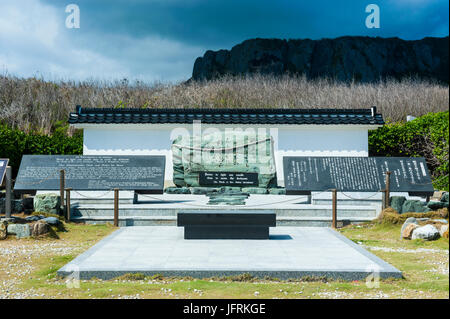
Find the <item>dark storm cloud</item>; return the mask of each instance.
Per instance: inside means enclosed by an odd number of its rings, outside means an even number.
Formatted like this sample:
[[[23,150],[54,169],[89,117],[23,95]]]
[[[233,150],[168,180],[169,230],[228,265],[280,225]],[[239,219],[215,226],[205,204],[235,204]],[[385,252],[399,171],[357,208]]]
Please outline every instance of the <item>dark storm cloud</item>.
[[[346,35],[363,35],[389,37],[397,36],[406,39],[417,39],[427,36],[448,36],[448,1],[407,0],[359,1],[342,1],[320,0],[311,1],[287,0],[183,0],[152,0],[148,1],[138,0],[131,1],[119,0],[105,1],[79,0],[74,2],[80,6],[85,30],[101,33],[120,33],[135,37],[143,37],[152,34],[195,45],[210,47],[228,47],[249,38],[259,37],[272,38],[313,38],[334,37]],[[365,6],[373,2],[381,8],[381,29],[367,29],[364,24],[366,16]],[[68,2],[47,0],[48,3],[64,7]]]
[[[111,79],[126,77],[132,79],[171,81],[185,80],[190,77],[195,59],[207,50],[228,49],[246,39],[258,37],[265,38],[332,38],[347,35],[360,35],[417,39],[429,36],[448,36],[448,0],[369,0],[365,1],[299,0],[94,0],[0,0],[0,73],[3,69],[20,76],[31,76],[37,73],[55,78],[76,79],[96,78]],[[65,25],[65,7],[71,3],[77,4],[81,12],[81,29],[67,29]],[[367,29],[365,25],[366,14],[365,9],[370,2],[380,6],[381,29]]]

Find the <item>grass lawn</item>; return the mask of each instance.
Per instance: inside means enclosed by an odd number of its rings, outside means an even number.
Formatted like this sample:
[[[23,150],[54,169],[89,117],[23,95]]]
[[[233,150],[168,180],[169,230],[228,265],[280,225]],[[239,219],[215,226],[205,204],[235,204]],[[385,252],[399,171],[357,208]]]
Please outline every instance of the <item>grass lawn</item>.
[[[364,281],[349,282],[339,281],[301,280],[293,281],[261,280],[245,276],[221,279],[163,278],[159,276],[147,277],[136,275],[128,276],[106,281],[95,279],[81,281],[80,288],[68,288],[64,279],[56,277],[56,271],[62,266],[115,230],[111,225],[85,225],[69,223],[65,225],[67,232],[58,232],[59,239],[48,238],[36,239],[16,239],[10,236],[7,240],[0,241],[0,298],[403,298],[449,298],[449,243],[447,239],[441,239],[432,242],[399,240],[400,226],[374,224],[354,225],[339,229],[341,233],[404,272],[404,279],[381,280],[378,288],[369,288]]]

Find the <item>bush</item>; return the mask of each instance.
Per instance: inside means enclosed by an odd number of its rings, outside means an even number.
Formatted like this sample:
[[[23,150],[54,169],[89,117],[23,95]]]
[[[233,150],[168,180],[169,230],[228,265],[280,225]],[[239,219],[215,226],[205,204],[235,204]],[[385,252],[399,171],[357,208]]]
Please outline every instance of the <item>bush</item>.
[[[21,161],[23,155],[79,155],[83,153],[83,136],[81,131],[77,131],[71,136],[67,135],[68,124],[64,126],[58,123],[52,135],[47,135],[35,132],[31,133],[26,133],[18,129],[12,129],[5,125],[0,125],[0,158],[10,158],[9,164],[13,169],[13,176],[17,174]]]
[[[434,187],[441,190],[449,191],[449,112],[429,113],[412,121],[404,123],[390,123],[374,131],[369,131],[369,156],[393,156],[416,157],[424,157],[430,170]]]

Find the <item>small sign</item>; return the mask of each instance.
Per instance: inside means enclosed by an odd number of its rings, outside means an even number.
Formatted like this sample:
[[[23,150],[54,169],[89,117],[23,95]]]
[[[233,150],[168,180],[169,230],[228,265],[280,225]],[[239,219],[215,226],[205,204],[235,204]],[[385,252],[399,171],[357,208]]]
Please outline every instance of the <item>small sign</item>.
[[[285,186],[287,194],[304,194],[311,191],[324,191],[335,188],[339,191],[362,192],[377,192],[385,188],[385,173],[390,170],[390,192],[408,192],[413,195],[432,195],[434,190],[429,172],[424,158],[390,157],[283,157]]]
[[[252,173],[230,172],[199,172],[199,182],[200,186],[209,186],[213,187],[226,186],[246,187],[259,186],[258,173]]]
[[[79,155],[23,155],[14,189],[16,191],[45,190],[59,190],[59,177],[61,168],[65,170],[65,186],[78,190],[109,190],[116,188],[123,190],[139,190],[162,194],[164,186],[165,156],[137,156]]]
[[[9,159],[0,159],[0,186],[3,185],[3,180],[5,175],[6,169],[6,168],[8,165]]]

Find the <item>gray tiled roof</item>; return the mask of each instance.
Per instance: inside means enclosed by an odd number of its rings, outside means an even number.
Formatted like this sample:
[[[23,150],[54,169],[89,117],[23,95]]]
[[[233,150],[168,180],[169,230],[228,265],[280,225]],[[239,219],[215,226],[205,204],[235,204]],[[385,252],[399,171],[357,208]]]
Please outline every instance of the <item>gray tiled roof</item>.
[[[166,124],[170,123],[179,124],[190,124],[195,120],[199,120],[205,124],[290,124],[298,125],[302,124],[329,125],[343,124],[362,125],[383,125],[384,121],[381,114],[376,114],[376,108],[368,109],[153,109],[149,108],[145,109],[101,108],[82,108],[77,106],[76,112],[70,113],[68,122],[71,124],[83,124],[87,123],[98,124]]]

